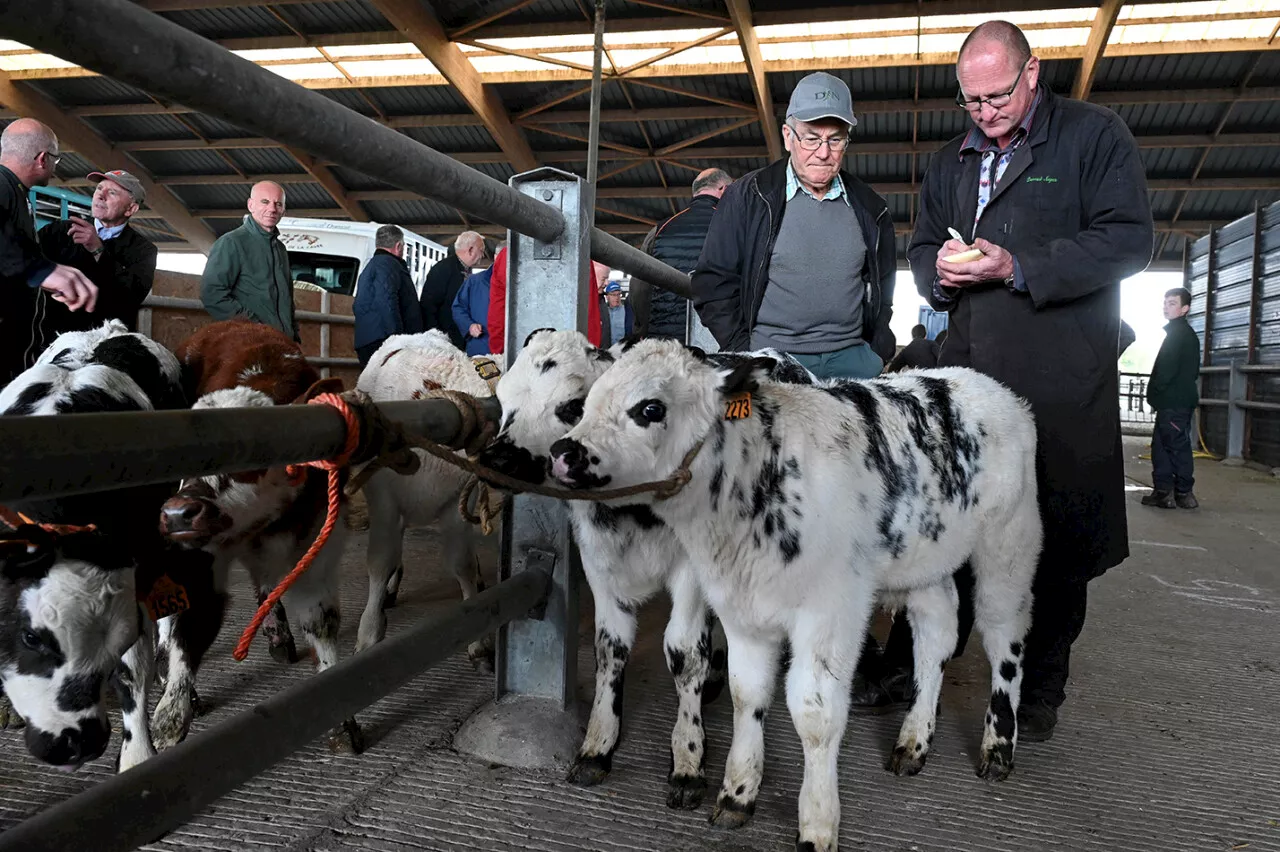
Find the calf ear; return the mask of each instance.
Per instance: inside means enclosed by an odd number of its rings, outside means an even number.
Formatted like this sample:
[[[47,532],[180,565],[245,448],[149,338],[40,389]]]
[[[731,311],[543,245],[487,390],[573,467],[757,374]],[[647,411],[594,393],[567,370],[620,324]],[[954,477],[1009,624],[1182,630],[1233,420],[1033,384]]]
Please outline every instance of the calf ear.
[[[553,332],[556,330],[550,327],[536,328],[527,336],[521,348],[527,347],[532,339],[537,335],[544,332]]]
[[[758,387],[760,381],[766,379],[777,364],[776,360],[768,357],[754,357],[735,367],[727,373],[722,373],[720,391],[725,395],[754,392]]]
[[[320,380],[311,385],[305,392],[294,401],[294,404],[304,404],[308,402],[319,395],[327,393],[340,394],[345,390],[343,382],[340,378],[334,377]]]
[[[621,338],[616,345],[621,353],[626,353],[643,339],[640,335],[634,333]]]

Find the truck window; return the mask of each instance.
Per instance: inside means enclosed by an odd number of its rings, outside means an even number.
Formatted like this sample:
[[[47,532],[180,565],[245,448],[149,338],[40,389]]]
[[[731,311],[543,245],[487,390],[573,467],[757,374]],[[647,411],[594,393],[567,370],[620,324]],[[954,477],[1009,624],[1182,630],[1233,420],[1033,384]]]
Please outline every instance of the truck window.
[[[352,295],[356,284],[359,263],[355,258],[310,252],[290,251],[289,256],[291,269],[295,287],[324,290],[342,295]]]

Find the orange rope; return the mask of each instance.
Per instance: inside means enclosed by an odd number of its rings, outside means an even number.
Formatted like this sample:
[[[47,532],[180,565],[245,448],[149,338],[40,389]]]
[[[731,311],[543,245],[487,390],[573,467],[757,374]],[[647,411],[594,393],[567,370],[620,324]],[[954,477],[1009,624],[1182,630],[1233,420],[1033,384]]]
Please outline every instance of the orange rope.
[[[350,405],[338,394],[325,393],[312,398],[308,403],[329,405],[337,409],[344,419],[346,426],[346,440],[342,452],[333,460],[317,460],[287,467],[286,471],[292,482],[300,482],[305,478],[307,466],[328,471],[327,495],[328,499],[326,519],[316,539],[294,568],[261,603],[249,625],[244,630],[232,656],[235,660],[242,661],[246,658],[253,639],[267,615],[284,594],[311,566],[320,551],[328,541],[337,523],[341,499],[340,470],[348,464],[359,443],[359,420]]]
[[[24,514],[0,505],[0,520],[12,529],[16,530],[22,525],[33,525],[53,534],[71,534],[79,532],[90,532],[96,530],[96,526],[91,524],[83,526],[42,523],[35,521]]]

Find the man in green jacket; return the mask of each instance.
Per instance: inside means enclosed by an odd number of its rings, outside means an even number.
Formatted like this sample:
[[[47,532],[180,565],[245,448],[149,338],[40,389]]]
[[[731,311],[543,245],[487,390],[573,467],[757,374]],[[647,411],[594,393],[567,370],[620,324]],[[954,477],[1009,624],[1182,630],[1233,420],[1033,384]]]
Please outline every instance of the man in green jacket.
[[[291,271],[287,251],[278,238],[277,226],[286,209],[284,188],[275,182],[265,181],[254,184],[248,203],[248,213],[241,227],[219,237],[211,249],[203,275],[201,297],[207,311],[216,321],[244,317],[273,327],[297,341],[299,337],[296,325]]]
[[[1147,391],[1147,401],[1157,413],[1152,444],[1153,492],[1142,499],[1142,505],[1171,509],[1177,507],[1191,510],[1199,506],[1193,492],[1193,453],[1190,434],[1192,413],[1198,402],[1199,395],[1197,382],[1200,363],[1200,342],[1185,317],[1190,310],[1191,294],[1186,288],[1174,288],[1165,293],[1163,311],[1167,322],[1165,338],[1155,361]]]

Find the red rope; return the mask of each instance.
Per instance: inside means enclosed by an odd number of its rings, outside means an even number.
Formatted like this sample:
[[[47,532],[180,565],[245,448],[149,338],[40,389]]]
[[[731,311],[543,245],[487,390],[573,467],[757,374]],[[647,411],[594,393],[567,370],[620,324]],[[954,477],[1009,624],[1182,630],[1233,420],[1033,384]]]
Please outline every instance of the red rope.
[[[326,393],[312,398],[308,403],[329,405],[337,409],[344,419],[346,426],[346,440],[342,452],[333,460],[317,460],[287,467],[286,471],[292,482],[300,482],[305,479],[307,466],[328,471],[327,494],[328,500],[326,519],[316,539],[294,568],[276,587],[259,606],[253,618],[242,634],[233,654],[235,660],[242,661],[246,658],[253,639],[267,615],[288,589],[310,568],[316,557],[328,541],[337,523],[341,500],[340,470],[347,465],[359,442],[359,421],[354,411],[342,397],[336,394]]]

